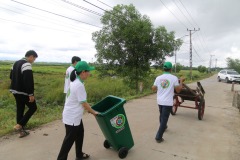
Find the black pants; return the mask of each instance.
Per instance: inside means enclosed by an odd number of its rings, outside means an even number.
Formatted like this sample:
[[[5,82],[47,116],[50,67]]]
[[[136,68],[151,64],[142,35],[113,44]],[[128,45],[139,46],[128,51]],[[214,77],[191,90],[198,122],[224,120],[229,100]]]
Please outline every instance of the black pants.
[[[74,142],[75,142],[76,157],[79,158],[81,158],[83,155],[82,150],[84,135],[84,127],[82,121],[82,119],[79,126],[74,126],[66,125],[65,123],[66,134],[62,144],[62,146],[58,156],[57,160],[67,160],[68,154]]]
[[[29,96],[18,94],[14,94],[14,95],[16,102],[17,111],[16,118],[17,124],[19,124],[24,127],[27,123],[31,117],[35,112],[37,109],[36,101],[32,102],[29,102]],[[24,114],[25,108],[25,104],[29,108],[27,112]]]

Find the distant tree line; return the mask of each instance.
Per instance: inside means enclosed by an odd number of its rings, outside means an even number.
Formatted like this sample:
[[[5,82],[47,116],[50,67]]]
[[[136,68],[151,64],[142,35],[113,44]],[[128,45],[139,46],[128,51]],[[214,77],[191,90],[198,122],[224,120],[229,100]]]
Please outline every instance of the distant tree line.
[[[233,69],[239,73],[240,73],[240,59],[233,59],[229,57],[226,59],[227,65],[227,66],[229,69]]]

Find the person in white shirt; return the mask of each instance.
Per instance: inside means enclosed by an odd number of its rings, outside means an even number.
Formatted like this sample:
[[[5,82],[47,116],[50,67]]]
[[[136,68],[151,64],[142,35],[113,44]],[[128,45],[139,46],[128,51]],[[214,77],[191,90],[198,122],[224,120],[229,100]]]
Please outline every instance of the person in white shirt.
[[[178,79],[177,77],[171,74],[172,68],[172,63],[170,62],[165,62],[164,65],[163,70],[164,68],[164,73],[156,78],[154,83],[152,87],[152,89],[155,93],[157,90],[157,101],[159,108],[160,115],[159,118],[160,125],[156,135],[155,140],[159,143],[160,143],[165,140],[162,138],[166,128],[167,128],[167,124],[169,117],[170,113],[172,110],[173,104],[174,90],[175,88],[176,92],[180,92],[182,88],[183,81],[186,79],[182,78],[179,78],[181,79],[179,81]],[[180,84],[179,83],[179,82],[180,81]]]
[[[72,62],[71,66],[68,67],[65,74],[65,77],[64,90],[65,95],[68,91],[70,83],[70,77],[71,73],[74,69],[74,68],[78,61],[81,61],[81,58],[76,56],[73,56],[71,62]]]
[[[71,79],[69,90],[67,94],[66,95],[66,99],[63,112],[62,115],[63,119],[62,120],[65,125],[66,133],[65,137],[62,144],[57,160],[67,160],[68,154],[74,142],[75,142],[76,156],[76,160],[80,160],[89,158],[91,156],[90,155],[82,152],[83,141],[84,137],[84,130],[82,118],[83,117],[84,109],[95,116],[99,113],[95,111],[90,107],[90,106],[87,101],[87,94],[84,85],[84,80],[86,80],[90,75],[90,71],[95,69],[94,68],[94,67],[89,66],[85,61],[79,61],[76,65],[70,76],[70,81]]]

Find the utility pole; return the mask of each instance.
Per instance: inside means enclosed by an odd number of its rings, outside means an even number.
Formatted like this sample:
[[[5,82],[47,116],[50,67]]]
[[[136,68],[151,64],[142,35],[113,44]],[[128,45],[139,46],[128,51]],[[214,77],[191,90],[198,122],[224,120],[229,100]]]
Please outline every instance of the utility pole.
[[[209,72],[211,72],[212,62],[212,56],[216,56],[214,55],[210,55],[209,68]]]
[[[215,59],[215,71],[217,71],[217,59]]]
[[[174,49],[175,55],[175,75],[176,73],[176,64],[177,66],[176,60],[177,59],[176,55],[177,57],[176,53],[176,49]]]
[[[187,29],[188,32],[189,30],[190,35],[189,33],[190,39],[190,77],[192,81],[192,40],[191,39],[192,35],[192,31],[195,31],[194,34],[195,32],[200,30],[200,27],[197,31],[195,28],[192,30]]]

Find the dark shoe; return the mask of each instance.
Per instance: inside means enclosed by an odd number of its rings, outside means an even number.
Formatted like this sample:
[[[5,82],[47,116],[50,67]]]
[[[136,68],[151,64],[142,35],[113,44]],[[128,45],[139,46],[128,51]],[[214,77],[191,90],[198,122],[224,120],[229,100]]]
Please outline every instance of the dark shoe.
[[[27,131],[23,129],[22,128],[19,132],[19,138],[22,138],[28,136],[30,133]]]
[[[169,125],[166,125],[165,130],[167,130],[168,126]]]
[[[162,138],[160,139],[155,139],[157,143],[160,143],[164,141],[164,139]]]
[[[77,157],[76,158],[75,160],[82,160],[87,159],[91,156],[89,154],[83,153],[82,157],[81,158]]]

